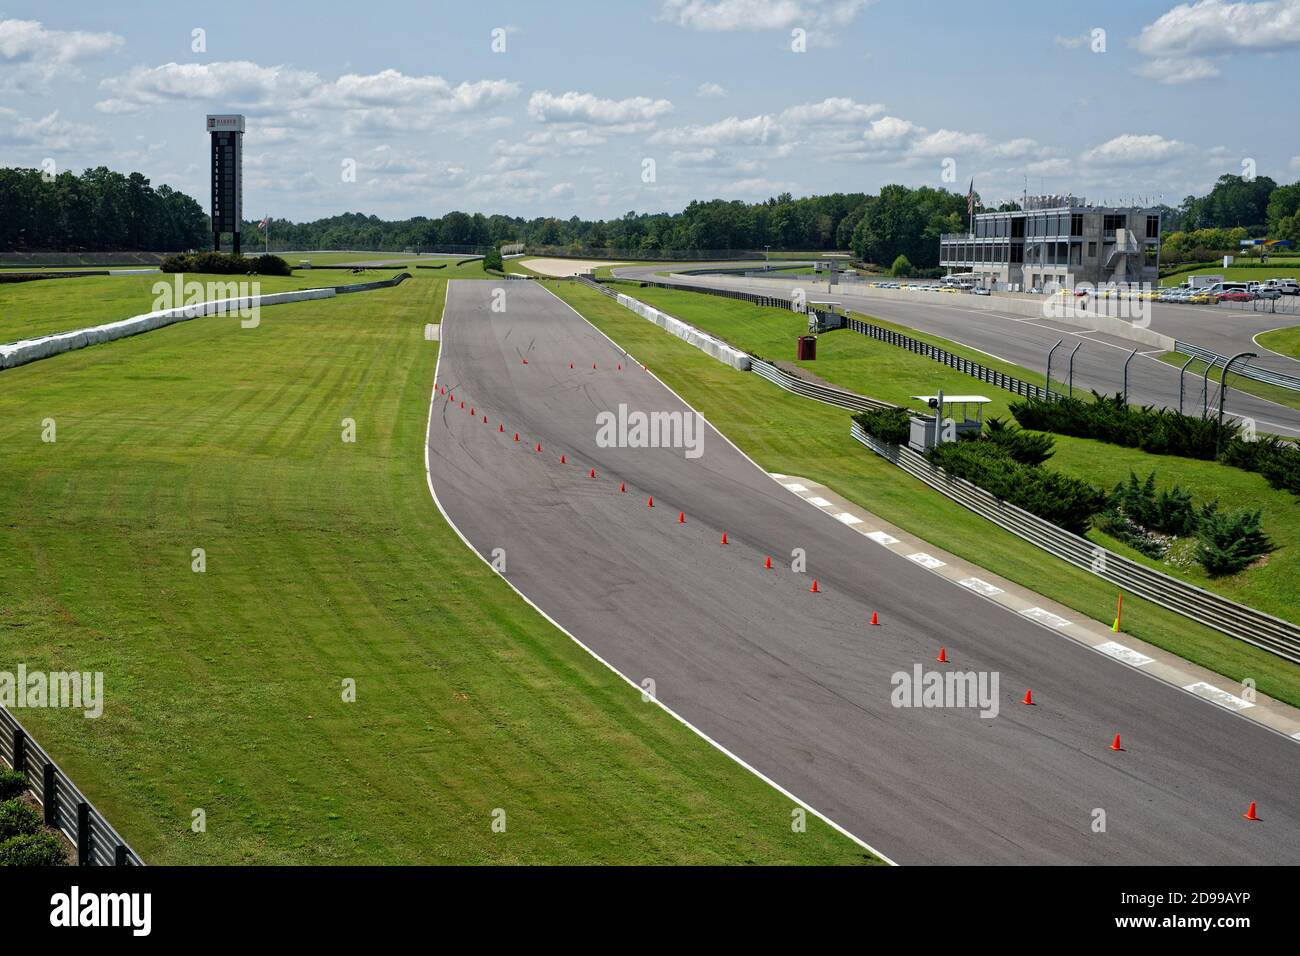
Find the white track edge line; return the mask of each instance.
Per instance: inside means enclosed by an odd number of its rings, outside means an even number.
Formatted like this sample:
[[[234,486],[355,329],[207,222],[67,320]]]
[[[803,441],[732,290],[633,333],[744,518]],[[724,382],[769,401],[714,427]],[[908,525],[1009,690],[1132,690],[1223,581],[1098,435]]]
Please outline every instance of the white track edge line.
[[[434,374],[434,381],[424,441],[424,454],[427,486],[440,513],[473,555],[477,556],[521,598],[544,619],[634,689],[638,695],[645,695],[642,687],[607,661],[544,611],[479,553],[452,520],[438,498],[432,482],[429,452],[429,443],[437,391],[436,383],[446,337],[440,339]],[[650,701],[717,750],[781,794],[809,812],[836,831],[891,866],[898,866],[896,862],[838,823],[748,763],[655,697]],[[542,285],[544,289],[600,334],[625,355],[631,355],[556,294]],[[448,280],[440,324],[445,326],[445,315],[453,280]],[[714,428],[723,439],[732,442]],[[663,386],[681,400],[668,386]]]

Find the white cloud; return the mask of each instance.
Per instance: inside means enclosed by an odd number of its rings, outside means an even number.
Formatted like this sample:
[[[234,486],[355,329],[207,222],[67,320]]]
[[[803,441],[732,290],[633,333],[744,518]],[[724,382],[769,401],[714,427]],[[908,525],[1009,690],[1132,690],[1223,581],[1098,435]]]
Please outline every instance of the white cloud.
[[[557,96],[545,90],[532,93],[528,106],[529,113],[539,122],[584,123],[605,126],[643,126],[673,110],[671,101],[640,96],[617,100],[601,98],[589,93],[567,92]]]
[[[46,29],[41,22],[32,20],[0,19],[0,62],[62,65],[101,57],[119,49],[125,42],[122,36],[109,32],[97,33]]]
[[[1300,45],[1300,0],[1274,0],[1228,3],[1221,0],[1201,0],[1176,6],[1142,29],[1137,40],[1138,50],[1151,56],[1182,56],[1243,50],[1275,50]]]
[[[685,146],[754,145],[764,144],[778,132],[777,124],[773,117],[764,114],[748,118],[729,117],[711,124],[685,126],[659,131],[651,137],[651,142]]]
[[[989,138],[979,133],[968,133],[945,129],[941,129],[921,136],[911,147],[912,155],[920,157],[935,157],[989,150],[990,146]]]
[[[688,29],[714,32],[747,31],[848,25],[868,4],[870,0],[662,0],[660,18]]]
[[[38,119],[25,116],[12,109],[0,107],[0,144],[33,147],[49,153],[70,152],[104,147],[107,143],[107,138],[101,130],[92,126],[61,120],[57,109]]]
[[[1203,57],[1158,57],[1142,64],[1134,70],[1137,74],[1163,85],[1176,85],[1218,77],[1221,71],[1212,61]]]
[[[452,84],[438,75],[407,76],[391,68],[369,75],[348,74],[315,89],[305,106],[327,109],[367,109],[375,107],[419,106],[423,109],[438,112],[464,112],[491,107],[518,94],[519,84],[505,80],[487,80]]]
[[[727,96],[728,92],[725,87],[713,82],[706,82],[701,84],[697,87],[696,96],[700,98],[723,98]]]
[[[923,130],[909,121],[895,116],[886,116],[871,122],[862,138],[869,149],[889,149],[900,148],[913,135]]]
[[[1179,141],[1167,139],[1157,134],[1123,134],[1085,152],[1082,157],[1085,162],[1098,165],[1113,166],[1143,165],[1163,162],[1187,153],[1188,145]]]
[[[222,104],[224,108],[252,111],[281,108],[286,102],[298,102],[312,94],[322,83],[317,74],[284,66],[264,67],[250,61],[225,61],[209,63],[168,63],[155,67],[136,67],[124,75],[105,79],[100,84],[111,96],[96,104],[96,110],[107,113],[136,112],[148,107],[178,101],[203,101]]]
[[[794,126],[809,124],[833,124],[852,125],[865,122],[883,113],[885,108],[881,103],[861,104],[848,97],[829,97],[820,102],[799,105],[784,109],[777,120],[783,125]]]

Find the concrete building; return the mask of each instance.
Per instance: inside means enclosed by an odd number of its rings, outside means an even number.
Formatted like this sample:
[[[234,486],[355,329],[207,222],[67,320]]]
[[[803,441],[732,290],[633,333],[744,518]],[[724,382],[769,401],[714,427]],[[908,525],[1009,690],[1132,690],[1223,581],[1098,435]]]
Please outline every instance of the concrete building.
[[[1069,195],[1028,197],[1022,210],[976,214],[971,233],[944,234],[940,240],[940,263],[950,275],[969,273],[978,284],[998,290],[1027,291],[1052,285],[1158,283],[1161,220],[1159,209],[1139,207],[1103,207],[1087,205],[1086,201]]]

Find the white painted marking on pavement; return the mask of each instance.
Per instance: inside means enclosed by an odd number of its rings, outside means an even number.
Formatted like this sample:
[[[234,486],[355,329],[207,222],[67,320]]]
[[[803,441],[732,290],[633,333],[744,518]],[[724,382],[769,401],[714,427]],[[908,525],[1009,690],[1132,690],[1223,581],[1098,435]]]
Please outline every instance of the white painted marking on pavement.
[[[842,512],[834,515],[836,519],[848,525],[854,525],[862,523],[863,519],[846,512]]]
[[[908,559],[929,569],[934,569],[940,567],[945,566],[945,562],[923,552],[919,552],[908,555]]]
[[[963,586],[989,597],[999,594],[1004,593],[1004,590],[996,586],[976,577],[969,577],[958,582]]]
[[[1020,611],[1020,613],[1039,622],[1055,628],[1059,628],[1067,626],[1070,622],[1066,619],[1042,608],[1038,607],[1033,607]]]
[[[880,544],[885,545],[892,545],[898,543],[898,539],[882,531],[868,532],[867,537]]]
[[[1196,695],[1230,710],[1239,711],[1255,706],[1254,704],[1203,681],[1199,681],[1185,686],[1184,689]]]
[[[784,484],[784,487],[793,492],[804,492],[808,490],[806,486],[796,482]]]
[[[1095,647],[1096,650],[1136,667],[1140,667],[1153,662],[1153,658],[1147,656],[1115,641],[1108,641]]]
[[[828,507],[832,506],[832,503],[826,499],[818,496],[814,496],[804,499],[819,507]]]

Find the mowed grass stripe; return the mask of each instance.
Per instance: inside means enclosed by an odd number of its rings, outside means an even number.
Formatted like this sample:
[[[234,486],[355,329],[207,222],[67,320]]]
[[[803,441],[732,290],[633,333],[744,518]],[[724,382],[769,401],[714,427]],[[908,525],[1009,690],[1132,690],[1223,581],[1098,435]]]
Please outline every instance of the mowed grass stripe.
[[[96,722],[62,710],[21,711],[24,722],[150,863],[857,863],[865,851],[813,818],[806,833],[791,832],[791,803],[652,705],[528,607],[445,524],[427,493],[422,448],[437,345],[423,340],[424,324],[440,316],[446,282],[422,275],[396,289],[266,310],[259,329],[241,329],[236,320],[204,319],[0,373],[0,596],[1,668],[103,670],[106,682],[106,714]],[[343,417],[357,419],[357,444],[339,440]],[[44,417],[57,419],[57,444],[39,441]],[[194,547],[207,550],[207,574],[189,570]],[[357,680],[357,702],[342,703],[340,681]],[[190,832],[194,809],[207,811],[207,834]],[[490,813],[506,809],[507,832],[492,833]]]

